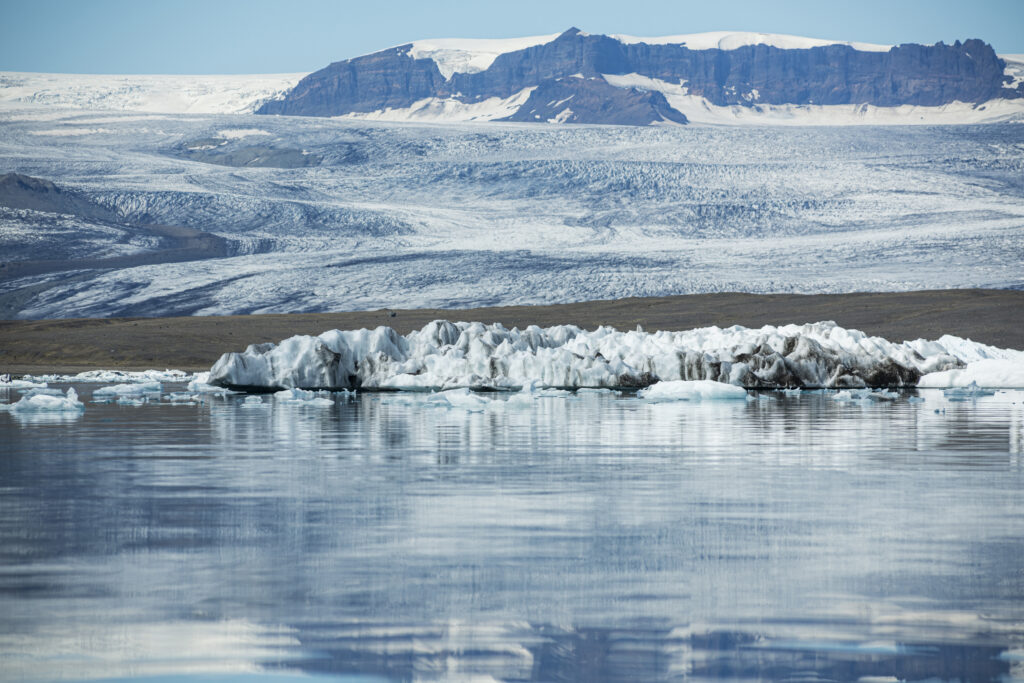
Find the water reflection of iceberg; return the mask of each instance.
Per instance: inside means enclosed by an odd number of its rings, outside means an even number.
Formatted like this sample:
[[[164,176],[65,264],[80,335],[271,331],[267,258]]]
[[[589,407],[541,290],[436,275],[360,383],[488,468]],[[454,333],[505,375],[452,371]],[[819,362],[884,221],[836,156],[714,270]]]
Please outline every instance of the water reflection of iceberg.
[[[323,455],[358,452],[364,458],[384,457],[398,445],[406,452],[433,459],[441,452],[459,451],[460,457],[474,461],[495,455],[531,452],[541,444],[555,452],[599,454],[691,452],[734,460],[756,452],[758,457],[794,464],[843,465],[842,457],[894,449],[925,453],[962,450],[966,445],[988,452],[1007,452],[1007,438],[1016,445],[1022,439],[1007,433],[1008,424],[990,429],[984,406],[1008,410],[1018,393],[1005,392],[982,399],[981,406],[945,401],[940,390],[927,390],[927,402],[909,402],[907,393],[895,401],[835,402],[828,393],[803,392],[800,396],[771,391],[761,396],[767,400],[645,403],[629,394],[589,393],[523,401],[515,394],[479,394],[480,400],[493,403],[501,409],[468,410],[433,401],[429,393],[363,393],[356,399],[321,411],[304,411],[280,402],[267,402],[263,411],[239,411],[240,398],[211,402],[210,419],[219,442],[257,450],[285,451],[299,447]]]

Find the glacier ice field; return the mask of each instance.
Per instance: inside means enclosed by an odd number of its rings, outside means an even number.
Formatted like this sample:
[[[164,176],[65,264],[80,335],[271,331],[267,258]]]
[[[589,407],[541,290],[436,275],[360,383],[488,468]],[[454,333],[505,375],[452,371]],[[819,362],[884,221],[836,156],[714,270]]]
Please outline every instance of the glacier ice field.
[[[246,115],[132,113],[23,108],[0,109],[0,172],[54,182],[60,193],[37,188],[0,195],[0,318],[271,313],[556,303],[625,297],[730,291],[807,293],[977,287],[1024,288],[1024,125],[882,127],[686,127],[542,126],[492,123],[412,124]]]

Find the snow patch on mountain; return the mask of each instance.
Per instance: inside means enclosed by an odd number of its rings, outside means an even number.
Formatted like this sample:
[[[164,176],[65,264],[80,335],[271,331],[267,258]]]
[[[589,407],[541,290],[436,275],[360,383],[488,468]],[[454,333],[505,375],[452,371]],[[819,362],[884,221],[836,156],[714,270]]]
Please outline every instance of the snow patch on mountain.
[[[558,33],[548,35],[503,39],[441,39],[419,40],[412,43],[408,54],[415,59],[432,59],[445,79],[450,79],[454,73],[476,73],[488,69],[499,55],[551,42],[558,37]]]
[[[976,124],[1015,121],[1024,121],[1024,99],[1009,100],[999,99],[979,104],[963,102],[954,102],[939,106],[904,105],[896,107],[882,107],[866,104],[830,105],[767,104],[720,106],[713,104],[703,97],[690,94],[685,82],[675,83],[633,73],[621,75],[605,74],[601,76],[611,85],[621,88],[634,88],[662,93],[672,108],[684,114],[691,123],[727,125],[793,125],[797,126],[902,125]],[[744,96],[749,101],[756,102],[759,93],[755,90]]]
[[[656,37],[639,37],[621,34],[613,34],[608,36],[626,44],[644,43],[651,45],[682,45],[692,50],[705,50],[709,49],[732,50],[751,45],[764,45],[781,49],[806,49],[834,45],[844,45],[859,51],[887,52],[894,46],[869,43],[827,40],[789,35],[751,32],[718,31],[689,34],[684,34]]]
[[[1011,79],[1005,86],[1011,89],[1015,89],[1022,84],[1024,84],[1024,54],[1005,54],[1000,56],[1006,64],[1003,74]]]
[[[536,87],[527,87],[507,98],[495,97],[476,102],[463,102],[455,98],[424,98],[405,108],[390,108],[369,112],[353,112],[337,118],[371,121],[415,122],[458,122],[491,121],[512,116],[527,101]]]

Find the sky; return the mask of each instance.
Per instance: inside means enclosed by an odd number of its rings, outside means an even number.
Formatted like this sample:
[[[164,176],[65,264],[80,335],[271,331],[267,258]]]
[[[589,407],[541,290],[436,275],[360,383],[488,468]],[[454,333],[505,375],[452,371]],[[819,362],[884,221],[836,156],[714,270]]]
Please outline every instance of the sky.
[[[929,44],[974,38],[986,40],[1000,53],[1024,53],[1024,0],[685,0],[511,0],[507,2],[447,0],[333,1],[309,0],[0,0],[0,70],[69,73],[169,74],[308,73],[333,62],[422,38],[501,38],[558,33],[573,26],[590,33],[620,33],[653,36],[721,30],[754,31],[887,44],[911,42]]]

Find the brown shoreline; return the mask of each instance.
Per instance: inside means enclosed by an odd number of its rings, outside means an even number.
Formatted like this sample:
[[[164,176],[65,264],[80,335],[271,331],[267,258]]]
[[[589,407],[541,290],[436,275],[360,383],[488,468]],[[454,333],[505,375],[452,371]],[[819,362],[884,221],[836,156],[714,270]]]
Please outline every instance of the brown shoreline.
[[[713,325],[758,327],[768,324],[804,323],[828,320],[894,341],[950,334],[1001,347],[1024,349],[1024,291],[967,289],[887,293],[864,293],[817,295],[724,293],[624,299],[541,306],[519,306],[445,310],[430,309],[359,312],[157,318],[62,319],[30,321],[0,321],[0,373],[76,372],[93,369],[137,370],[173,368],[192,371],[208,369],[224,351],[241,350],[250,343],[276,341],[298,334],[317,334],[329,329],[348,329],[389,325],[404,334],[436,319],[500,322],[508,326],[571,324],[590,329],[604,324],[627,330],[640,325],[647,330],[681,330]]]

